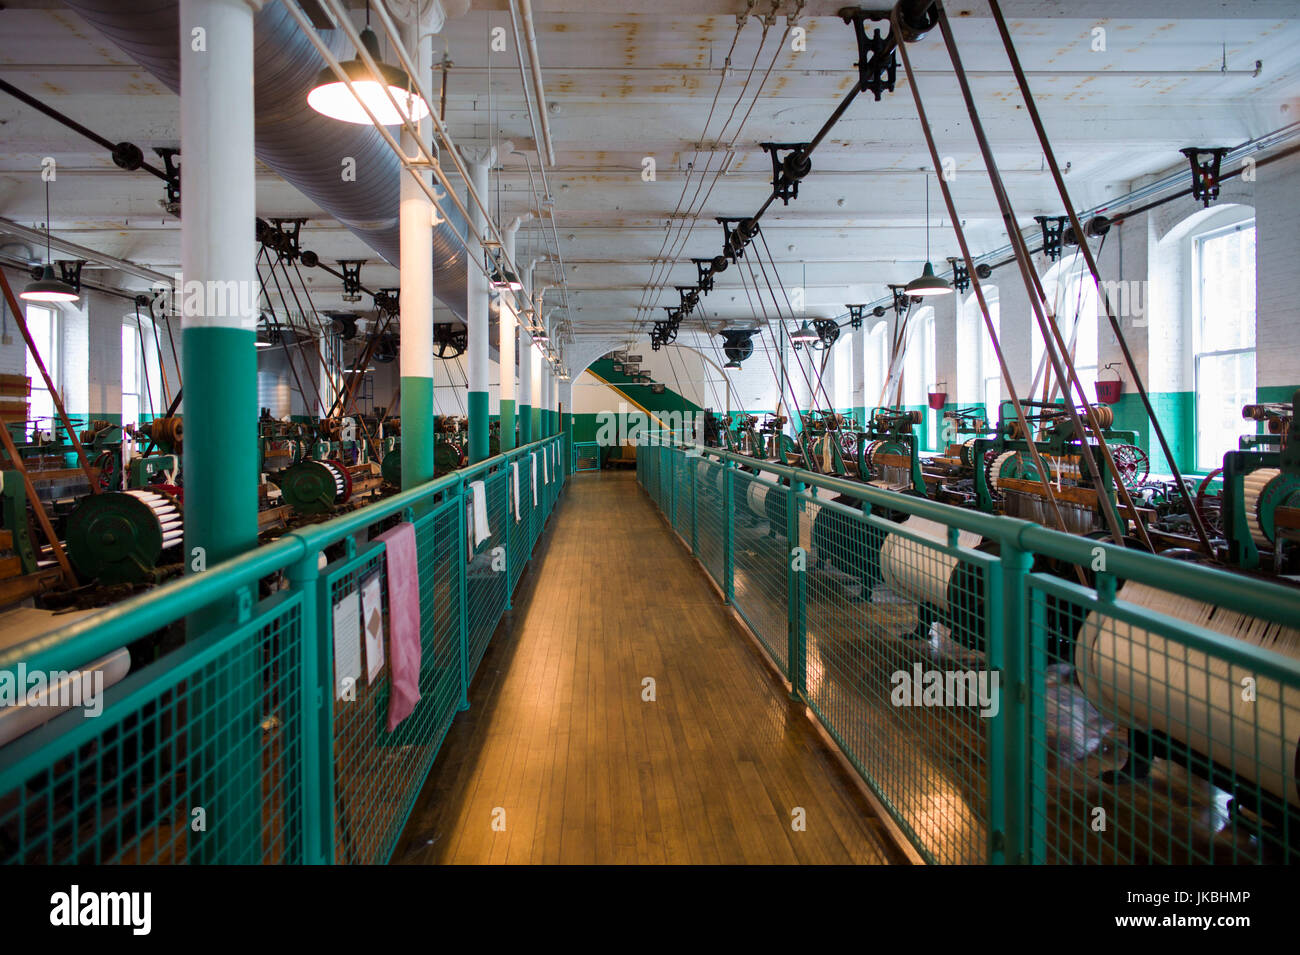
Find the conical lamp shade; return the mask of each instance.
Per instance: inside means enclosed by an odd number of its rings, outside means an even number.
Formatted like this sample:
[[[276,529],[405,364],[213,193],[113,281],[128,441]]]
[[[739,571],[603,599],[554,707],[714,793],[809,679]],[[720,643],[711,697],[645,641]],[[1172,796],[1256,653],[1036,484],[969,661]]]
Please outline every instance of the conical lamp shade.
[[[43,269],[41,277],[27,284],[19,296],[22,300],[41,302],[70,302],[79,300],[79,294],[72,286],[56,277],[52,266],[47,264]]]
[[[910,296],[931,296],[951,294],[953,290],[948,281],[935,275],[932,263],[927,261],[921,276],[908,283],[904,291]]]
[[[352,88],[337,77],[331,68],[326,67],[318,75],[316,84],[308,95],[308,105],[322,115],[345,122],[371,126],[371,118],[356,98],[361,98],[382,126],[400,125],[406,117],[416,121],[429,114],[428,104],[411,87],[409,78],[405,71],[381,62],[377,36],[367,27],[362,31],[361,40],[378,67],[384,83],[379,83],[359,56],[341,64],[352,84]],[[385,91],[384,85],[402,110],[396,110]]]

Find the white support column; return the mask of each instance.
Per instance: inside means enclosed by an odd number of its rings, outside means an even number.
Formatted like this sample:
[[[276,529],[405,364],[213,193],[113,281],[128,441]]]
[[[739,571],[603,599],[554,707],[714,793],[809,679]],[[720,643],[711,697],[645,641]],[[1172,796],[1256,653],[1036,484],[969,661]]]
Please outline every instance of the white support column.
[[[181,309],[185,398],[184,468],[186,487],[184,514],[185,567],[195,573],[256,546],[258,487],[256,354],[257,286],[254,231],[255,203],[253,68],[253,18],[261,0],[182,0],[180,7],[180,126],[182,155],[186,157],[181,252],[184,285],[176,289]]]
[[[549,436],[554,434],[554,415],[553,376],[551,363],[544,357],[541,365],[542,409],[542,422],[543,436]]]
[[[516,408],[517,404],[515,383],[516,369],[516,345],[518,336],[516,308],[517,297],[526,299],[526,292],[517,294],[507,292],[502,294],[502,303],[499,319],[499,344],[501,451],[507,451],[516,447]],[[515,268],[519,268],[515,258],[515,241],[518,230],[522,224],[532,218],[531,213],[526,213],[515,219],[505,231],[503,238],[506,258]],[[517,276],[522,284],[522,276]]]
[[[183,560],[187,574],[200,574],[257,546],[259,473],[256,333],[258,294],[256,267],[253,63],[254,13],[262,4],[245,0],[180,0],[180,141],[185,163],[181,249],[183,281],[177,283],[181,306],[185,396]],[[205,831],[187,834],[187,861],[252,863],[262,850],[257,830],[246,823],[259,814],[257,769],[260,761],[259,668],[253,654],[239,654],[224,663],[220,679],[199,682],[191,698],[192,712],[205,714],[220,735],[194,740],[188,757],[207,769],[190,780],[194,801],[211,814]],[[186,623],[188,639],[195,641],[235,623],[238,606],[254,607],[258,588],[254,585],[191,614]],[[304,847],[308,859],[319,856],[310,845]]]
[[[401,382],[400,405],[402,427],[401,460],[402,488],[414,487],[434,478],[433,389],[434,385],[432,343],[434,298],[432,229],[433,205],[411,172],[405,169],[400,172],[400,301],[401,329],[399,357]],[[417,144],[408,132],[403,131],[401,140],[404,154],[417,156]],[[429,120],[421,122],[421,137],[426,139]],[[432,172],[420,172],[426,183],[432,182]],[[416,37],[404,38],[409,48],[414,48]]]
[[[489,289],[484,267],[483,254],[472,235],[487,238],[487,220],[483,211],[467,194],[466,204],[472,233],[468,237],[474,251],[467,257],[468,317],[468,389],[467,404],[469,415],[469,459],[472,464],[489,457],[489,323]],[[479,150],[462,149],[473,189],[484,203],[488,202],[489,170],[494,157],[490,146]]]
[[[521,323],[518,328],[519,370],[518,411],[521,443],[525,444],[535,439],[532,419],[533,411],[533,360],[534,350],[532,338]]]

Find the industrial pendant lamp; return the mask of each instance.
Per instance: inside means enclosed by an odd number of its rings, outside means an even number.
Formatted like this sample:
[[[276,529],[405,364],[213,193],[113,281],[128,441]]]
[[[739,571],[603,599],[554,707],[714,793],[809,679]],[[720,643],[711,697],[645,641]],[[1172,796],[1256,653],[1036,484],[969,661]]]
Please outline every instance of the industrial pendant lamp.
[[[805,319],[800,328],[790,335],[790,339],[793,343],[802,345],[816,342],[820,337],[816,331],[812,329],[808,322]]]
[[[46,220],[45,227],[47,239],[47,261],[42,271],[40,278],[28,283],[19,296],[22,300],[37,302],[73,302],[79,299],[79,292],[70,285],[56,277],[51,261],[49,180],[45,181],[46,200]]]
[[[384,63],[380,55],[378,38],[369,25],[369,7],[367,3],[367,24],[360,33],[362,44],[376,64],[380,75],[378,80],[358,54],[355,58],[340,65],[353,86],[339,79],[328,65],[318,73],[316,84],[308,95],[308,105],[322,115],[345,122],[370,126],[371,120],[361,102],[382,126],[398,125],[408,118],[416,122],[429,114],[429,106],[415,90],[405,70]],[[394,109],[394,101],[400,106],[405,106],[404,110]]]
[[[927,246],[925,266],[921,275],[907,284],[904,291],[911,296],[934,296],[951,294],[953,290],[948,281],[935,275],[933,266],[930,260],[930,246],[929,241],[930,225],[928,171],[926,177],[926,242]]]

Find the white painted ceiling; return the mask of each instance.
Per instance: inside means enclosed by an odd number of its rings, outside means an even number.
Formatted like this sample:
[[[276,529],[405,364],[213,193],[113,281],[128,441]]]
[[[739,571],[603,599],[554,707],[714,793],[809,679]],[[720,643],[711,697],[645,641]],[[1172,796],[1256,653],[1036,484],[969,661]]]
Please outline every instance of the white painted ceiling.
[[[722,232],[713,217],[750,215],[767,197],[770,165],[758,142],[810,139],[856,79],[853,31],[833,15],[840,4],[809,0],[797,22],[807,30],[806,52],[778,43],[796,4],[782,0],[764,41],[761,17],[744,19],[729,66],[723,67],[746,0],[672,0],[635,4],[620,0],[535,0],[540,57],[557,160],[548,173],[576,333],[621,334],[678,300],[671,286],[694,284],[693,258],[718,254]],[[1235,145],[1300,120],[1300,7],[1292,0],[1155,0],[1151,2],[1005,0],[1004,10],[1076,205],[1085,208],[1126,192],[1135,180],[1180,167],[1182,146]],[[838,315],[847,303],[872,300],[919,273],[925,257],[924,142],[901,68],[898,89],[878,103],[861,95],[813,157],[814,169],[789,207],[775,206],[762,221],[783,285],[804,286],[810,315]],[[0,215],[35,227],[45,221],[39,160],[53,154],[59,162],[52,220],[55,235],[169,274],[179,267],[179,227],[160,211],[161,183],[149,175],[119,171],[98,147],[7,96],[0,95]],[[52,1],[0,4],[0,76],[113,140],[129,139],[145,149],[179,144],[178,99],[75,15]],[[489,29],[511,24],[505,0],[492,0],[451,21],[431,49],[451,56],[446,122],[456,140],[500,139],[536,158],[515,54],[488,52]],[[985,122],[1021,221],[1061,211],[987,7],[973,1],[948,8]],[[942,154],[956,161],[956,204],[976,252],[1000,247],[1006,240],[938,32],[909,47]],[[303,243],[327,260],[375,257],[361,242],[268,170],[259,169],[257,207],[261,216],[309,216]],[[523,157],[506,152],[493,184],[504,224],[534,204]],[[709,321],[753,322],[755,313],[733,267],[704,302]],[[931,258],[938,263],[958,249],[934,189],[931,216]],[[318,271],[312,275],[318,309],[340,307],[338,281]],[[536,219],[521,230],[517,257],[524,262],[546,250]],[[362,277],[373,288],[396,285],[396,270],[372,263]],[[1092,51],[1093,29],[1106,29],[1107,51]],[[656,159],[656,182],[641,179],[645,156]],[[140,284],[121,275],[98,273],[115,284]],[[768,13],[773,0],[758,0],[753,10]]]

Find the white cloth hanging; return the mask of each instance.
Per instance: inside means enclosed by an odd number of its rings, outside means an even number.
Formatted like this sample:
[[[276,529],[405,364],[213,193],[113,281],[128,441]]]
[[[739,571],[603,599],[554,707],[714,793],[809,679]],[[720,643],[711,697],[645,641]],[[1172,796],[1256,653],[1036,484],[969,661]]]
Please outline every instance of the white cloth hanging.
[[[511,472],[514,510],[516,523],[521,522],[520,482],[518,461],[511,463]]]
[[[469,481],[472,497],[473,531],[475,549],[491,537],[491,532],[488,519],[487,497],[484,481]]]

